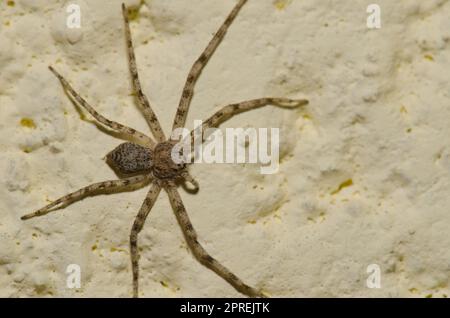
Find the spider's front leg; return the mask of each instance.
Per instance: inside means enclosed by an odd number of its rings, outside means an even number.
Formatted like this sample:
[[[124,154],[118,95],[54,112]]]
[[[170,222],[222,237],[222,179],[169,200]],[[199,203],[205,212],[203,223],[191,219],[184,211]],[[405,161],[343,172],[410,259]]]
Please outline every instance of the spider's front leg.
[[[189,73],[186,81],[175,117],[172,129],[173,131],[177,128],[184,127],[187,116],[189,106],[193,95],[195,84],[205,66],[224,37],[229,27],[242,7],[243,7],[247,0],[240,0],[234,7],[200,56],[192,66]]]
[[[174,185],[169,185],[164,188],[166,189],[172,206],[175,211],[176,216],[188,244],[195,257],[205,266],[213,271],[233,286],[239,292],[250,297],[266,297],[262,292],[246,284],[228,269],[211,256],[207,252],[198,241],[197,234],[193,227],[177,189]]]
[[[73,203],[87,196],[99,193],[100,192],[105,192],[136,184],[143,183],[150,178],[146,175],[141,175],[122,179],[116,180],[107,181],[96,183],[90,185],[82,188],[76,191],[66,195],[56,200],[42,208],[32,213],[25,215],[20,218],[23,220],[27,220],[31,218],[40,216],[44,215]]]
[[[60,81],[64,88],[70,95],[73,98],[94,117],[97,121],[106,126],[110,128],[131,138],[135,138],[147,146],[152,147],[155,145],[154,141],[149,137],[142,133],[134,129],[121,124],[110,120],[104,117],[100,114],[84,99],[76,92],[64,77],[60,74],[50,65],[49,68],[53,73]]]
[[[196,129],[201,129],[202,132],[209,128],[215,128],[225,121],[237,114],[254,109],[269,105],[274,105],[285,108],[295,108],[306,105],[310,102],[308,100],[302,99],[297,100],[284,98],[259,98],[261,99],[256,99],[228,105],[224,107],[218,111],[205,121],[202,124],[202,125],[191,131],[190,136],[192,144],[194,144],[194,140],[195,134]],[[202,136],[202,141],[204,141],[204,136]]]
[[[133,224],[130,236],[130,250],[132,267],[133,283],[133,297],[136,298],[138,297],[139,287],[139,261],[138,238],[138,234],[142,229],[144,225],[145,221],[155,202],[161,190],[160,186],[156,184],[153,184],[148,193],[137,215]]]

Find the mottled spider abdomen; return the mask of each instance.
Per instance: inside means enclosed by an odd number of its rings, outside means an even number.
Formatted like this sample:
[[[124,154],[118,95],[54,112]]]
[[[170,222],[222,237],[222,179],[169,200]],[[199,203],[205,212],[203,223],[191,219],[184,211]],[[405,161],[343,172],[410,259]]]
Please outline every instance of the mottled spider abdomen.
[[[129,142],[125,143],[121,144],[112,151],[107,154],[106,158],[107,162],[116,172],[126,175],[143,173],[151,170],[153,166],[153,153],[151,149]]]

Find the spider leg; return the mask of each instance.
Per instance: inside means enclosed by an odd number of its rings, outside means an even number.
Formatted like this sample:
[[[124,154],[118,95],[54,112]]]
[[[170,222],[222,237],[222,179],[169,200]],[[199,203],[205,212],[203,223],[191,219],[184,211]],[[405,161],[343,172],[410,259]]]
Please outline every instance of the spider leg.
[[[133,297],[136,298],[138,297],[139,280],[139,254],[137,242],[139,233],[142,229],[146,219],[156,200],[161,190],[160,186],[156,184],[153,184],[148,193],[137,215],[133,224],[130,236],[130,247],[132,268],[133,280]]]
[[[132,40],[129,24],[128,14],[126,6],[122,2],[122,10],[125,23],[125,30],[128,50],[129,62],[129,66],[132,78],[133,88],[137,94],[137,98],[141,107],[142,112],[156,139],[160,142],[164,141],[165,137],[160,124],[146,96],[143,94],[138,74],[135,55]]]
[[[149,177],[145,175],[141,175],[123,179],[107,181],[96,183],[90,185],[82,188],[76,191],[66,195],[56,200],[42,208],[32,213],[24,215],[20,218],[23,220],[27,220],[31,218],[40,216],[44,215],[71,204],[82,199],[87,196],[98,194],[98,192],[105,192],[105,190],[111,190],[116,189],[130,185],[134,185],[146,181]]]
[[[100,114],[81,97],[72,87],[64,77],[60,74],[51,66],[48,67],[53,73],[60,81],[66,91],[84,108],[99,122],[106,126],[110,127],[112,129],[130,137],[135,138],[147,145],[151,147],[155,145],[154,141],[149,137],[142,133],[132,128],[128,127],[116,122],[110,120],[104,117]]]
[[[203,125],[196,128],[197,129],[201,128],[202,132],[205,132],[206,129],[216,127],[221,123],[235,115],[243,112],[262,107],[268,105],[274,105],[286,108],[294,108],[309,104],[307,100],[304,99],[296,100],[284,98],[259,98],[261,99],[256,99],[228,105],[224,107],[218,111],[201,124]],[[195,128],[190,133],[193,145],[193,140],[195,135]]]
[[[263,293],[245,284],[245,283],[229,270],[208,254],[206,250],[202,247],[198,241],[197,233],[194,229],[186,211],[184,205],[176,187],[172,185],[169,185],[165,188],[168,193],[169,199],[175,211],[176,216],[187,242],[194,255],[199,261],[201,263],[213,271],[229,283],[238,291],[250,297],[266,297]]]
[[[181,175],[184,180],[192,185],[193,187],[192,192],[193,190],[195,192],[199,190],[199,185],[198,181],[193,178],[188,171],[183,171]]]
[[[225,35],[228,28],[231,24],[240,10],[247,0],[239,0],[226,19],[214,36],[198,59],[195,62],[191,68],[187,78],[175,117],[172,130],[177,128],[184,127],[188,110],[193,94],[195,84],[205,66]]]

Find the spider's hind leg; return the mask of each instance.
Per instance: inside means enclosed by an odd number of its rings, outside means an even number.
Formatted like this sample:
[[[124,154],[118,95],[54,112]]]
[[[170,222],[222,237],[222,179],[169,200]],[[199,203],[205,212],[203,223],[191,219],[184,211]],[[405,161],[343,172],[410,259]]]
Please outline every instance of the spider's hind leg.
[[[106,181],[92,184],[88,186],[82,188],[76,191],[66,195],[56,200],[42,208],[32,213],[25,215],[20,218],[23,220],[27,220],[31,218],[40,216],[44,215],[73,203],[82,199],[87,196],[116,189],[145,182],[149,178],[145,175],[141,175],[123,179],[117,180]]]
[[[110,120],[106,118],[100,114],[83,98],[77,93],[64,77],[60,74],[51,66],[49,66],[50,71],[58,78],[61,83],[63,87],[75,101],[90,113],[97,121],[106,126],[114,130],[127,136],[132,139],[135,138],[144,144],[150,147],[154,147],[154,142],[151,138],[140,132],[134,129],[121,124]]]

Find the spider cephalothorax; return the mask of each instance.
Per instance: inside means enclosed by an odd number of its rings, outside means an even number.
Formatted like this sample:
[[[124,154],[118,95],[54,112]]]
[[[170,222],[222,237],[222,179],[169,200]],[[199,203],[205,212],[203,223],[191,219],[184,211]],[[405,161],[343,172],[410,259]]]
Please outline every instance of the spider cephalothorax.
[[[176,142],[172,141],[165,141],[167,142],[162,142],[156,145],[154,149],[153,168],[153,174],[156,178],[161,179],[175,179],[180,177],[186,170],[186,165],[182,163],[175,163],[172,157],[172,150]]]
[[[126,7],[122,4],[123,15],[125,23],[125,33],[128,47],[129,63],[133,86],[139,105],[155,139],[139,131],[103,117],[85,100],[76,92],[63,76],[50,66],[50,69],[60,81],[66,91],[76,102],[90,113],[98,122],[118,132],[127,140],[138,140],[139,144],[130,142],[123,143],[117,147],[106,156],[107,161],[118,174],[123,175],[122,179],[94,183],[62,197],[32,213],[22,216],[22,220],[44,215],[90,195],[98,194],[99,190],[106,191],[111,191],[134,185],[151,185],[131,228],[130,239],[130,249],[133,284],[133,296],[137,298],[139,290],[139,263],[138,234],[142,231],[145,221],[157,198],[163,188],[166,192],[187,242],[194,255],[201,263],[212,270],[228,282],[238,291],[248,296],[259,297],[265,297],[263,292],[246,284],[218,261],[209,255],[199,242],[198,236],[192,225],[177,188],[177,180],[181,179],[192,184],[198,191],[198,183],[189,175],[183,160],[174,160],[172,149],[177,157],[183,158],[182,150],[178,153],[174,146],[177,142],[166,139],[158,119],[153,110],[147,98],[142,91],[138,75],[128,19],[128,13]],[[239,0],[231,12],[201,55],[192,66],[186,81],[172,128],[172,133],[184,126],[189,107],[194,91],[195,84],[207,62],[220,43],[240,9],[244,6],[247,0]],[[282,107],[293,108],[305,105],[309,102],[303,99],[272,98],[268,97],[234,103],[224,107],[202,123],[201,130],[216,127],[222,122],[241,112],[250,110],[268,105],[277,105]]]

